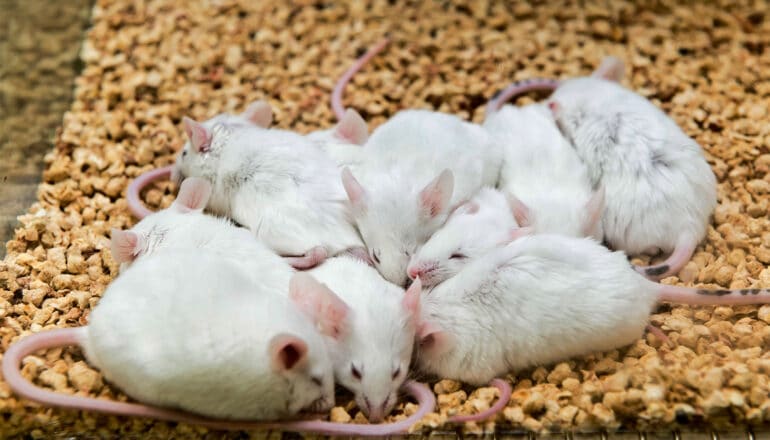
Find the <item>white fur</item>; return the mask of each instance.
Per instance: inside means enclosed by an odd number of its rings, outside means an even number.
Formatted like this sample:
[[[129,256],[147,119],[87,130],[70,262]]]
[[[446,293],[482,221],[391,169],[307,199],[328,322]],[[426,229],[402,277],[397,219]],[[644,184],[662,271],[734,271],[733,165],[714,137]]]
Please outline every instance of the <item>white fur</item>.
[[[326,260],[323,264],[309,271],[314,278],[328,287],[348,305],[347,330],[341,340],[326,337],[334,368],[336,381],[353,392],[360,409],[366,407],[365,399],[370,402],[373,410],[378,411],[387,402],[380,416],[388,414],[398,400],[397,395],[399,388],[406,378],[409,369],[415,333],[415,319],[406,311],[402,303],[405,290],[384,280],[375,269],[355,258],[341,256]],[[361,380],[354,379],[350,366],[355,366],[361,374]],[[398,377],[392,378],[395,371],[399,371]]]
[[[548,100],[558,105],[556,120],[562,132],[586,164],[593,183],[603,185],[606,190],[606,206],[603,218],[604,234],[610,245],[632,254],[658,251],[671,252],[679,240],[695,245],[705,236],[709,217],[716,205],[716,180],[700,146],[683,132],[665,113],[643,97],[615,83],[596,78],[580,78],[565,81]]]
[[[641,336],[658,291],[655,285],[631,270],[623,252],[611,252],[590,238],[573,238],[559,235],[538,234],[518,239],[471,262],[459,273],[423,295],[422,318],[424,323],[437,326],[449,335],[442,350],[432,351],[439,347],[420,349],[416,357],[417,367],[426,372],[479,385],[511,371],[554,362],[574,356],[616,348],[630,343]]]
[[[512,194],[527,206],[531,215],[531,225],[536,233],[555,233],[578,237],[589,235],[602,240],[601,222],[596,222],[592,230],[586,231],[589,220],[587,205],[593,194],[591,182],[588,177],[586,167],[555,125],[546,107],[540,103],[520,107],[508,105],[488,116],[483,125],[503,148],[503,159],[499,188],[507,193]]]
[[[424,286],[436,285],[458,273],[468,262],[483,255],[508,240],[511,231],[518,227],[505,194],[492,188],[484,187],[469,202],[455,210],[440,229],[434,233],[410,260],[409,268],[436,268],[419,276]]]
[[[87,359],[104,373],[106,378],[131,396],[143,402],[164,406],[176,407],[211,417],[239,419],[274,419],[289,416],[311,405],[318,409],[321,399],[327,408],[334,403],[332,368],[321,337],[306,317],[268,283],[254,281],[216,255],[201,251],[195,253],[165,250],[139,260],[109,285],[98,305],[89,316],[88,337],[84,347]],[[294,335],[305,341],[308,347],[307,363],[292,370],[277,372],[270,365],[269,340],[282,333]],[[262,278],[270,278],[273,267],[261,267]],[[312,382],[313,377],[322,379],[321,387]]]
[[[312,141],[334,161],[340,169],[346,167],[355,172],[361,164],[363,160],[363,146],[348,141],[338,136],[336,127],[328,129],[315,131],[306,135],[306,138]]]
[[[311,142],[299,135],[283,130],[261,128],[245,124],[215,123],[203,122],[213,139],[210,153],[198,154],[188,141],[176,163],[181,175],[202,177],[212,182],[213,190],[208,206],[211,212],[229,217],[248,228],[257,237],[281,255],[302,255],[314,246],[322,246],[331,254],[363,244],[350,218],[348,205],[336,165]]]
[[[420,214],[419,192],[445,169],[451,169],[455,182],[449,206],[471,198],[482,186],[496,184],[499,176],[500,152],[488,134],[479,126],[464,121],[452,115],[424,110],[406,110],[398,113],[374,131],[364,146],[364,160],[356,174],[367,193],[367,205],[365,210],[354,210],[354,217],[369,252],[378,253],[381,263],[376,266],[386,279],[402,286],[407,281],[406,268],[410,257],[444,222],[448,209],[429,219]]]

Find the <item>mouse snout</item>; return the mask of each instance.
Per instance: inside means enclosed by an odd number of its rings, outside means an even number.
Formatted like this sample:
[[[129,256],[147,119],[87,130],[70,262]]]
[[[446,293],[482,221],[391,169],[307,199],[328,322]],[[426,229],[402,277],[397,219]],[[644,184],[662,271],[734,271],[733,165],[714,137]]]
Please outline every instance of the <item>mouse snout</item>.
[[[433,262],[421,262],[423,263],[416,264],[409,267],[407,271],[409,278],[413,280],[419,277],[422,279],[429,278],[428,276],[431,272],[435,271],[438,267],[437,263]]]
[[[388,405],[391,403],[391,395],[389,395],[383,402],[379,403],[372,404],[368,397],[364,397],[364,401],[361,409],[366,415],[369,422],[374,423],[378,423],[382,421],[385,417],[389,411]]]

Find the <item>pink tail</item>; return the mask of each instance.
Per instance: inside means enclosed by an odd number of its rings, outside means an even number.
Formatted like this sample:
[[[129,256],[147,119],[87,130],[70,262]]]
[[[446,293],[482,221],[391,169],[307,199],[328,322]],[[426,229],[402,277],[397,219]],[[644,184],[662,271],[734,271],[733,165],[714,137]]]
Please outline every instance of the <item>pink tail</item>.
[[[486,108],[487,116],[499,110],[505,102],[516,96],[530,91],[541,90],[555,90],[561,82],[554,79],[546,79],[540,78],[538,79],[530,79],[517,82],[511,84],[502,90],[497,92],[488,102]]]
[[[173,165],[168,166],[146,172],[142,174],[131,182],[127,190],[127,198],[129,207],[131,211],[138,219],[142,219],[152,213],[143,203],[140,197],[141,191],[151,182],[165,178],[169,178],[173,169]]]
[[[366,53],[357,59],[354,63],[338,80],[333,90],[331,97],[331,105],[337,119],[341,120],[345,112],[345,109],[342,103],[342,95],[347,84],[358,71],[372,58],[384,49],[384,48],[391,40],[386,37],[381,40],[373,47],[369,49]]]
[[[684,265],[690,260],[695,249],[696,245],[690,242],[686,243],[683,241],[677,244],[673,252],[663,263],[651,266],[644,267],[640,266],[633,266],[636,271],[650,279],[657,280],[673,275],[679,272]]]
[[[499,413],[504,408],[505,408],[510,399],[512,393],[512,389],[510,385],[507,381],[498,378],[491,380],[490,385],[498,389],[499,395],[497,402],[488,409],[479,413],[471,415],[456,415],[448,419],[448,422],[453,423],[474,422],[484,420]]]
[[[770,289],[741,289],[737,290],[717,289],[702,289],[658,284],[660,290],[658,301],[696,305],[734,305],[757,304],[770,304]]]
[[[179,411],[169,410],[141,404],[125,403],[93,398],[65,395],[40,388],[27,381],[19,372],[23,358],[39,350],[74,345],[81,345],[87,336],[87,326],[77,328],[59,329],[36,334],[25,338],[11,345],[2,358],[2,373],[7,383],[17,395],[45,405],[64,408],[90,411],[122,416],[134,416],[199,425],[213,429],[230,430],[252,430],[277,429],[301,432],[311,432],[330,435],[381,436],[405,433],[414,424],[435,408],[435,396],[425,385],[412,381],[407,381],[404,385],[406,391],[418,400],[419,408],[415,414],[403,420],[393,423],[373,425],[342,424],[317,420],[304,420],[268,422],[242,422],[211,419]]]

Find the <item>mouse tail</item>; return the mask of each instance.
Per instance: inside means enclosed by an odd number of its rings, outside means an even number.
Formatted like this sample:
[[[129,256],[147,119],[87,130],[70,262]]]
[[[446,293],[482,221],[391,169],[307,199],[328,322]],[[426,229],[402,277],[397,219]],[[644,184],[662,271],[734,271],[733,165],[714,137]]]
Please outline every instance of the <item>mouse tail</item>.
[[[472,415],[456,415],[447,419],[448,422],[452,423],[475,422],[485,420],[497,414],[506,407],[510,399],[512,393],[512,389],[509,383],[502,379],[496,378],[491,381],[490,385],[498,390],[499,394],[497,401],[488,409]]]
[[[142,219],[153,212],[146,207],[142,201],[140,195],[142,190],[148,185],[154,181],[170,177],[173,169],[173,165],[168,166],[146,172],[142,174],[133,180],[128,187],[127,192],[127,198],[129,209],[138,219]]]
[[[331,99],[331,105],[334,113],[337,119],[341,120],[345,113],[345,109],[342,100],[343,93],[346,86],[355,74],[372,58],[384,49],[390,41],[389,37],[385,37],[363,55],[358,58],[343,74],[336,83],[332,92]]]
[[[708,289],[692,288],[662,284],[658,284],[659,290],[658,301],[696,305],[735,305],[758,304],[770,304],[770,289],[737,289],[733,290],[725,289]]]
[[[530,91],[545,90],[553,91],[559,86],[560,81],[554,79],[536,78],[515,82],[503,89],[497,92],[488,102],[486,106],[486,115],[488,116],[500,109],[504,103],[508,101],[514,97]]]
[[[650,266],[634,266],[634,269],[639,273],[648,278],[656,281],[678,273],[691,258],[696,247],[692,240],[683,240],[678,243],[670,256],[662,263]]]
[[[79,327],[40,332],[22,339],[12,344],[4,354],[2,361],[2,375],[14,393],[21,397],[47,406],[104,413],[109,415],[144,417],[168,421],[199,425],[214,429],[237,430],[276,429],[337,435],[379,436],[406,433],[411,426],[435,408],[435,396],[425,385],[411,381],[405,384],[406,391],[418,401],[419,409],[406,419],[397,422],[377,425],[362,425],[337,423],[318,420],[299,420],[271,422],[243,422],[211,419],[183,412],[134,403],[118,402],[110,400],[68,395],[47,390],[35,385],[23,377],[21,373],[22,362],[25,357],[40,350],[70,346],[82,346],[87,340],[87,327]]]

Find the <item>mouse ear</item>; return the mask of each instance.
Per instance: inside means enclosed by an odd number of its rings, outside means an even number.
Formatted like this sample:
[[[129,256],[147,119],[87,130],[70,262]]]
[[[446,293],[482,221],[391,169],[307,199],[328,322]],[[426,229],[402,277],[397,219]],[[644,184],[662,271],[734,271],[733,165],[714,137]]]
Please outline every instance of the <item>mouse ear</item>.
[[[592,74],[592,76],[615,82],[619,82],[623,79],[625,67],[623,61],[616,57],[612,56],[606,56]]]
[[[317,326],[321,334],[337,339],[343,337],[347,332],[347,317],[349,310],[347,304],[325,285],[320,283],[307,273],[298,272],[291,278],[289,288],[289,297],[298,307],[312,319]]]
[[[125,231],[113,228],[111,231],[111,238],[110,243],[112,258],[119,263],[125,263],[133,261],[141,248],[142,248],[142,239],[138,234],[132,231]]]
[[[211,138],[205,127],[200,123],[188,117],[183,117],[183,121],[186,133],[192,145],[194,152],[200,153],[204,153],[208,152],[210,148]]]
[[[182,182],[176,200],[172,203],[177,209],[183,212],[196,211],[202,211],[206,206],[211,195],[211,184],[205,179],[197,177],[189,177]]]
[[[586,215],[583,231],[585,235],[591,235],[595,228],[598,222],[600,222],[603,214],[605,201],[605,190],[603,186],[601,186],[596,190],[595,190],[591,197],[585,205]]]
[[[423,188],[419,194],[419,200],[422,213],[427,217],[434,218],[446,210],[449,204],[453,191],[454,183],[453,172],[449,169],[444,169],[440,175]]]
[[[416,277],[410,286],[406,291],[402,301],[405,311],[411,315],[413,319],[419,317],[420,307],[420,298],[422,290],[422,285],[419,277]]]
[[[264,100],[260,100],[250,104],[247,109],[240,115],[254,124],[261,127],[266,128],[270,126],[272,122],[273,116],[272,108],[268,102]]]
[[[366,207],[366,193],[364,189],[349,169],[348,167],[344,167],[341,173],[342,182],[351,204],[355,209],[362,210]]]
[[[308,346],[306,342],[296,336],[284,333],[282,333],[273,337],[269,342],[268,351],[271,361],[271,366],[274,371],[280,373],[292,370],[305,364],[307,360]]]
[[[452,342],[450,334],[435,324],[430,322],[422,322],[417,332],[418,342],[419,340],[419,350],[424,353],[428,353],[433,356],[437,356],[443,354],[451,348]]]
[[[513,194],[509,194],[507,197],[509,205],[511,212],[519,227],[530,226],[532,223],[532,215],[530,210],[526,204],[525,204]]]
[[[353,144],[362,145],[368,140],[368,127],[365,121],[360,115],[359,113],[352,109],[347,109],[342,117],[334,129],[335,136]]]

